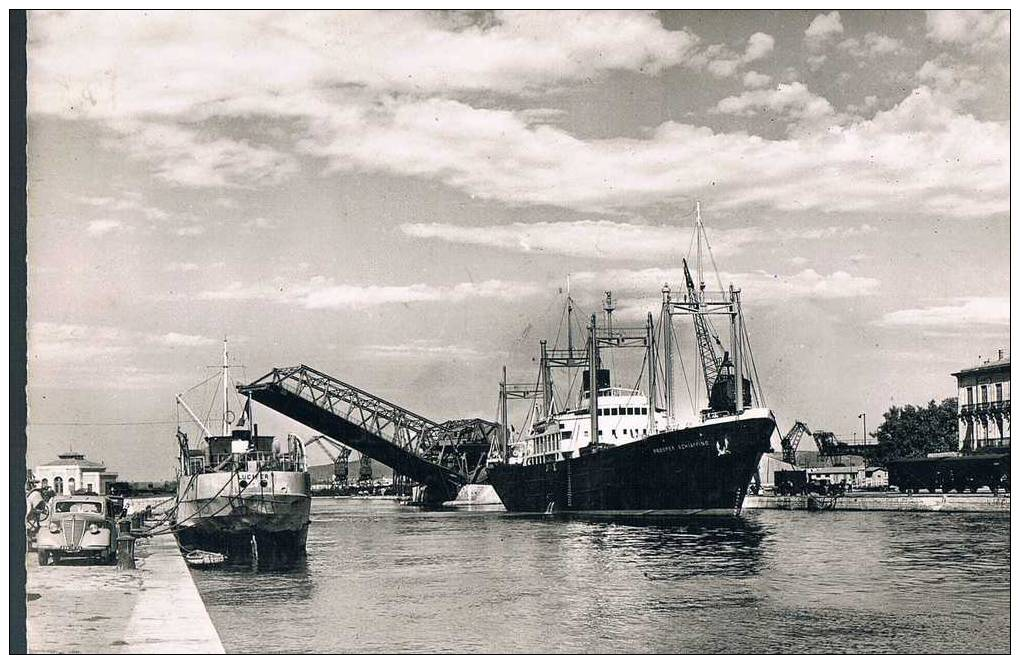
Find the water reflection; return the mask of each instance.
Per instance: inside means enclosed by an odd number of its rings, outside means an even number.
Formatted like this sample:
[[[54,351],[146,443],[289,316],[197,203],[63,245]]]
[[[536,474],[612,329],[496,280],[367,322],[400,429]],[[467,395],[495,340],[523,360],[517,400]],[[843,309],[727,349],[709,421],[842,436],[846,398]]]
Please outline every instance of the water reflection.
[[[1004,650],[1008,648],[1008,518],[928,514],[759,512],[736,518],[719,517],[583,520],[484,512],[428,512],[377,501],[315,500],[305,568],[298,571],[260,574],[243,571],[196,571],[196,579],[227,650],[300,651],[707,651],[881,651]]]

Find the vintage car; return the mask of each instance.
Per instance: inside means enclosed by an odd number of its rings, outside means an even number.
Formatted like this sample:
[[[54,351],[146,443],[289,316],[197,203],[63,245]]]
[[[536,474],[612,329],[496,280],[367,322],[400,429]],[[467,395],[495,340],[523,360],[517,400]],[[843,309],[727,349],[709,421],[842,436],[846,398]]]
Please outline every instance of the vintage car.
[[[76,495],[72,496],[57,496],[50,500],[48,518],[36,537],[36,548],[39,564],[44,566],[66,557],[91,558],[104,563],[111,563],[116,559],[117,521],[124,508],[119,499],[96,495]]]

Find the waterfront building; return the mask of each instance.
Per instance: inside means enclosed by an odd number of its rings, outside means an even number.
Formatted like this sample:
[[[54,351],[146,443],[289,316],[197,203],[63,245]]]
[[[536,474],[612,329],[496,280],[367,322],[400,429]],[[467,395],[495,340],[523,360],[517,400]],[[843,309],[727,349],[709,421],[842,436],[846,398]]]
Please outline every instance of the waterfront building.
[[[864,466],[829,466],[827,467],[806,468],[807,477],[809,482],[820,483],[825,482],[831,485],[845,484],[848,486],[859,487],[863,485],[866,479]]]
[[[52,488],[57,495],[70,495],[76,492],[106,494],[110,493],[110,487],[116,481],[118,474],[114,472],[108,472],[104,464],[86,460],[84,453],[70,451],[60,454],[57,459],[35,467],[34,476],[41,486]]]
[[[884,489],[888,487],[889,483],[889,479],[888,472],[885,468],[876,466],[869,466],[864,469],[864,479],[860,487],[867,489]]]
[[[783,461],[780,454],[774,453],[767,453],[759,460],[758,473],[758,481],[761,490],[771,490],[775,488],[775,473],[779,470],[792,470],[796,468],[794,465]]]
[[[988,360],[977,366],[964,369],[952,374],[957,378],[959,397],[959,447],[962,452],[972,452],[990,448],[1008,448],[1010,440],[1010,358],[1000,349],[996,359]]]

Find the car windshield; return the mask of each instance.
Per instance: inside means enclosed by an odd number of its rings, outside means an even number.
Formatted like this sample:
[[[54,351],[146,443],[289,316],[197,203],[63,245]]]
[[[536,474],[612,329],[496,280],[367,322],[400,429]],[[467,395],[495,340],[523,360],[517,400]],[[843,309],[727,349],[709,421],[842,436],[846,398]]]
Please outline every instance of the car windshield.
[[[103,511],[101,502],[66,501],[56,503],[55,511],[59,513],[64,513],[77,512],[101,514]]]

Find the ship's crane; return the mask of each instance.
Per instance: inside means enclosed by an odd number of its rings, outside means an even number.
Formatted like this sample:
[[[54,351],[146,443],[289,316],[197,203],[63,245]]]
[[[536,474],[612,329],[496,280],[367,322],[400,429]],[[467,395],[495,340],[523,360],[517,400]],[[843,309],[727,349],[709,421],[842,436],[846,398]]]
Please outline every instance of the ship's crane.
[[[723,365],[723,356],[719,354],[722,349],[721,342],[712,325],[703,314],[693,313],[693,317],[696,337],[700,354],[706,389],[709,394]],[[700,304],[703,300],[704,282],[700,282],[700,288],[696,287],[689,270],[686,259],[683,259],[683,263],[688,299]]]

